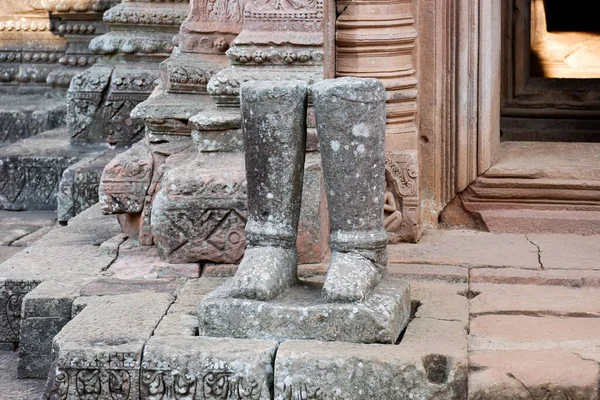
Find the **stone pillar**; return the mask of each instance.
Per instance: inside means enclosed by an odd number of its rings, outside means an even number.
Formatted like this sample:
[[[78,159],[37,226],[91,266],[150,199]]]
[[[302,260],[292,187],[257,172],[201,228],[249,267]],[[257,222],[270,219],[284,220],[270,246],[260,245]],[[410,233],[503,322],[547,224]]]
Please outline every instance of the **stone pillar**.
[[[237,106],[239,102],[239,89],[242,82],[253,80],[281,80],[298,79],[311,83],[323,79],[325,73],[324,68],[324,0],[311,1],[307,0],[263,0],[249,3],[244,12],[244,29],[234,41],[227,54],[232,66],[220,72],[209,81],[208,90],[218,106]]]
[[[120,0],[99,1],[53,0],[9,0],[3,2],[0,12],[0,90],[14,93],[16,87],[20,93],[47,91],[49,87],[67,87],[73,75],[96,62],[98,57],[88,50],[89,41],[96,36],[105,32],[105,26],[102,21],[102,13],[111,6],[117,4]]]
[[[104,170],[101,187],[101,202],[104,212],[118,214],[124,231],[144,244],[150,245],[155,242],[151,227],[151,217],[154,204],[158,204],[157,218],[155,223],[166,236],[157,233],[162,240],[163,257],[175,262],[184,262],[191,259],[204,259],[223,262],[236,262],[244,252],[243,227],[245,223],[245,206],[241,199],[246,193],[240,189],[238,198],[238,184],[231,192],[228,200],[219,201],[220,212],[210,207],[208,213],[198,224],[198,229],[207,230],[202,224],[213,224],[217,232],[204,232],[217,238],[202,247],[195,244],[205,236],[195,230],[194,214],[204,209],[198,207],[194,193],[196,183],[190,180],[191,188],[184,189],[181,198],[175,193],[165,201],[164,177],[169,169],[177,167],[171,175],[186,187],[187,168],[172,161],[184,164],[193,160],[197,152],[192,137],[192,127],[188,122],[192,116],[203,110],[215,109],[206,87],[211,76],[229,64],[225,54],[231,41],[241,30],[243,2],[223,0],[192,0],[187,17],[183,23],[177,40],[178,44],[171,56],[160,65],[160,82],[153,95],[134,109],[132,116],[144,121],[146,139],[138,143],[129,151],[115,158]],[[238,237],[232,239],[226,256],[214,256],[224,252],[229,233],[224,236],[217,233],[222,225],[232,227],[231,235]],[[149,173],[129,174],[121,173],[126,165],[143,165],[149,167]],[[203,177],[202,172],[198,171],[194,178]],[[162,191],[157,194],[156,189],[162,186]],[[171,246],[181,250],[172,252]],[[237,233],[241,223],[241,234]],[[163,204],[169,209],[161,209]]]
[[[161,64],[161,83],[151,98],[136,107],[132,115],[145,120],[147,140],[135,146],[146,146],[144,151],[132,151],[115,165],[118,170],[105,169],[103,180],[101,201],[105,212],[118,214],[123,227],[129,235],[146,244],[156,244],[162,257],[170,262],[191,262],[238,263],[244,253],[245,243],[244,228],[247,218],[245,173],[239,104],[239,86],[243,81],[261,79],[300,79],[310,83],[323,78],[323,2],[304,3],[295,11],[289,2],[277,8],[275,4],[245,4],[240,0],[193,0],[190,12],[181,29],[177,47],[170,58]],[[305,179],[311,191],[304,191],[307,199],[300,218],[299,247],[300,262],[320,262],[325,255],[328,230],[319,158],[314,154],[308,157]],[[138,154],[151,155],[153,170],[147,190],[133,193],[132,188],[141,186],[119,173],[121,166],[145,160]],[[130,204],[126,200],[131,194],[137,199],[144,197],[143,208],[140,200]],[[313,151],[316,147],[314,127],[309,145]]]
[[[415,68],[414,53],[417,35],[413,14],[414,2],[410,0],[375,1],[355,0],[350,2],[337,2],[339,16],[336,22],[336,76],[374,77],[378,79],[384,84],[387,93],[386,110],[386,175],[387,179],[386,198],[386,227],[391,242],[406,241],[416,242],[420,237],[422,229],[421,224],[418,181],[418,136],[416,124],[417,94],[417,80]]]

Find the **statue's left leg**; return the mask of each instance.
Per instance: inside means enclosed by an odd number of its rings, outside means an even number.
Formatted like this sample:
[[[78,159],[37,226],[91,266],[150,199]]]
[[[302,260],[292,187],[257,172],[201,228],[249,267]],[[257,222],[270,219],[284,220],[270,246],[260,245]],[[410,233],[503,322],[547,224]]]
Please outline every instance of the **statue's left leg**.
[[[387,235],[384,228],[383,215],[385,184],[385,90],[377,79],[342,78],[333,80],[323,81],[313,85],[312,92],[317,124],[330,219],[330,244],[332,253],[323,293],[325,300],[331,302],[350,302],[359,301],[366,297],[379,282],[387,264]]]

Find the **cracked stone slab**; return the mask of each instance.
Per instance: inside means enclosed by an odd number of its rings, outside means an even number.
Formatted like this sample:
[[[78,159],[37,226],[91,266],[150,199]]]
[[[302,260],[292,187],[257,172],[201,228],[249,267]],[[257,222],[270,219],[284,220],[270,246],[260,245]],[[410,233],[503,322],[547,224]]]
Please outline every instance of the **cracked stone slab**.
[[[157,276],[153,271],[152,265],[162,262],[156,247],[142,245],[131,239],[127,239],[119,248],[119,256],[111,266],[107,272],[111,277],[125,280],[144,279]]]
[[[281,344],[275,362],[275,400],[300,399],[424,399],[465,399],[467,384],[467,359],[465,327],[461,322],[416,318],[409,325],[400,345],[358,344],[339,342],[287,341]]]
[[[485,232],[465,230],[427,230],[418,244],[401,243],[388,246],[388,256],[390,264],[398,263],[405,264],[418,263],[461,266],[473,268],[490,267],[508,267],[526,269],[539,269],[538,255],[537,248],[528,241],[525,235],[507,234],[493,234]]]
[[[25,225],[13,225],[5,226],[3,223],[0,227],[0,246],[7,246],[11,245],[16,241],[30,234],[35,231],[37,227]]]
[[[46,226],[36,230],[29,234],[13,242],[10,246],[17,247],[27,247],[32,245],[37,242],[41,239],[49,232],[57,226]]]
[[[169,313],[163,317],[163,318],[153,333],[154,336],[198,336],[198,318],[194,315],[183,313]]]
[[[548,350],[529,350],[471,353],[469,357],[469,364],[472,371],[469,376],[468,388],[469,400],[539,399],[570,399],[593,400],[597,399],[600,388],[600,368],[597,362],[585,359],[567,350],[557,349]]]
[[[380,283],[373,293],[364,302],[348,303],[325,303],[321,298],[322,283],[304,282],[293,286],[272,300],[264,301],[232,298],[229,294],[231,289],[229,281],[203,299],[200,303],[198,314],[200,335],[242,338],[333,340],[364,343],[394,343],[410,318],[410,287],[407,281],[396,279],[386,279]]]
[[[57,227],[44,236],[41,240],[36,243],[36,246],[52,247],[61,246],[90,245],[94,245],[98,246],[121,233],[121,229],[116,217],[112,216],[103,215],[98,204],[95,204],[78,215],[77,218],[72,218],[68,226],[62,227]]]
[[[573,235],[546,235],[532,234],[527,237],[540,248],[541,261],[545,269],[587,270],[600,270],[600,235],[587,236]]]
[[[155,337],[150,339],[145,347],[143,355],[140,398],[145,399],[172,398],[207,399],[241,399],[266,400],[271,399],[271,390],[273,379],[273,362],[278,345],[276,341],[230,339],[222,338],[174,336]]]
[[[594,288],[574,288],[551,286],[494,284],[479,283],[471,285],[471,291],[480,293],[470,301],[470,311],[471,317],[488,314],[515,314],[594,317],[600,316],[600,289]]]
[[[137,294],[97,297],[86,305],[84,309],[55,336],[53,343],[53,373],[49,375],[44,398],[88,398],[92,396],[104,399],[118,398],[122,400],[139,398],[140,371],[144,346],[174,299],[170,294],[160,293],[146,293],[142,296]]]

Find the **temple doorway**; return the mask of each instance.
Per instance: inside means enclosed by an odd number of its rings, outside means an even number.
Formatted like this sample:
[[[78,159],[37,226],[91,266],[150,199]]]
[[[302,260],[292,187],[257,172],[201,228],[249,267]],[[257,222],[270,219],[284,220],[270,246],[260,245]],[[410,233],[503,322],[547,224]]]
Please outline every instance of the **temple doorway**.
[[[585,142],[600,142],[600,27],[595,20],[589,6],[582,4],[578,7],[560,0],[511,0],[503,2],[502,87],[501,118],[501,141]]]
[[[478,129],[479,144],[478,159],[487,150],[492,156],[489,165],[460,195],[464,207],[472,213],[479,215],[489,230],[496,232],[552,232],[590,234],[600,232],[600,33],[585,5],[579,7],[556,0],[508,0],[494,3],[489,9],[492,18],[481,15],[481,20],[502,20],[502,34],[487,36],[478,31],[479,58],[495,52],[499,55],[500,79],[491,72],[480,69],[478,88],[491,88],[489,104],[493,105],[489,116],[478,113],[478,119],[491,119],[490,129]],[[499,111],[499,125],[494,125],[494,108]]]

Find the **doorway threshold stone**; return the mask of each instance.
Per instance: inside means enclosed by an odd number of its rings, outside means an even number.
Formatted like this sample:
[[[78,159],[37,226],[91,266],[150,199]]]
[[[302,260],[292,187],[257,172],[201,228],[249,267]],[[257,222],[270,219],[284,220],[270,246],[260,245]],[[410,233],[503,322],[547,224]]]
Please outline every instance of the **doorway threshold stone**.
[[[481,219],[487,230],[494,233],[550,233],[590,235],[596,233],[600,227],[600,143],[530,142],[505,142],[501,144],[500,156],[497,162],[464,191],[459,196],[465,209]]]
[[[302,282],[293,286],[274,299],[266,301],[233,298],[230,294],[232,289],[229,281],[201,300],[199,308],[199,329],[200,335],[208,336],[280,340],[295,339],[354,342],[359,343],[394,343],[409,321],[411,309],[410,302],[410,284],[404,280],[389,278],[381,282],[371,295],[362,302],[350,303],[324,303],[321,297],[322,284],[315,282]]]

